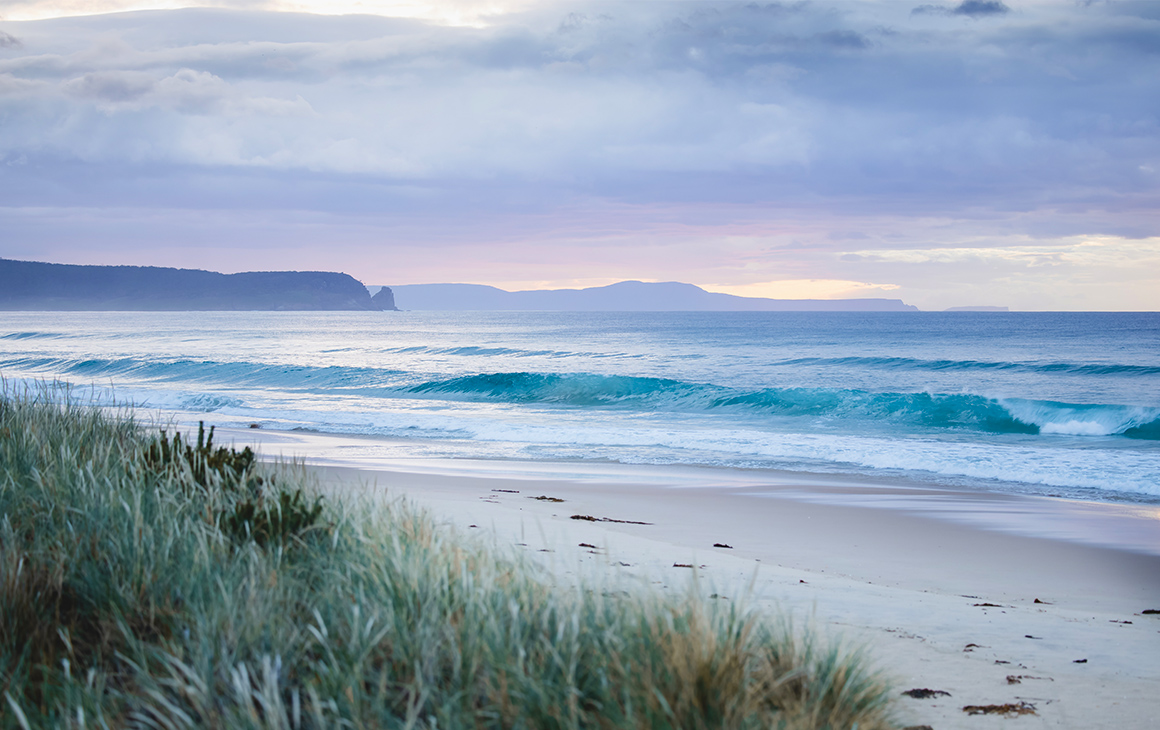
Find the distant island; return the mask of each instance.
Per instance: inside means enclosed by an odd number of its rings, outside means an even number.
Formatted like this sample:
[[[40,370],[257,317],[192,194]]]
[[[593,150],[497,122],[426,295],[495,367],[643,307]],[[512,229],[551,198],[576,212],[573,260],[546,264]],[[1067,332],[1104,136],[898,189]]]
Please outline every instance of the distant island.
[[[49,310],[66,311],[89,310],[123,311],[312,310],[375,310],[394,309],[394,301],[389,287],[379,291],[373,299],[363,284],[347,274],[330,272],[269,271],[228,274],[199,270],[154,267],[70,265],[0,259],[0,310]]]
[[[492,286],[469,284],[435,284],[397,285],[390,287],[400,308],[406,310],[461,311],[777,311],[903,312],[919,310],[897,299],[874,298],[827,300],[810,299],[788,300],[744,297],[710,292],[691,284],[675,282],[653,283],[626,281],[606,286],[580,289],[538,290],[509,292]]]

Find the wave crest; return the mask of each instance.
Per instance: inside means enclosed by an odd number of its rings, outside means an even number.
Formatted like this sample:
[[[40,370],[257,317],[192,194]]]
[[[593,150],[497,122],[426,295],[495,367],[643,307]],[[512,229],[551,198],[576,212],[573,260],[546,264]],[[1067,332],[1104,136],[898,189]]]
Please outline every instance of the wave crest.
[[[515,372],[478,374],[425,382],[405,389],[409,394],[510,403],[539,403],[583,407],[610,407],[683,411],[728,409],[743,410],[782,417],[806,417],[841,420],[886,420],[898,424],[937,429],[958,429],[996,433],[1048,434],[1082,436],[1123,435],[1136,438],[1160,439],[1160,409],[1138,406],[1073,404],[1014,398],[994,398],[975,394],[881,393],[847,389],[773,388],[745,391],[719,386],[656,378],[586,374],[554,374]]]
[[[119,376],[160,383],[195,383],[212,387],[269,389],[315,393],[339,391],[375,398],[435,398],[450,401],[473,401],[682,413],[731,411],[758,417],[812,419],[817,427],[880,422],[906,430],[959,430],[968,432],[1061,435],[1087,437],[1118,436],[1160,441],[1160,408],[1140,405],[1078,404],[1010,397],[992,397],[970,393],[890,392],[828,388],[770,388],[746,389],[666,378],[584,373],[505,372],[483,373],[414,382],[415,374],[378,367],[318,366],[180,359],[163,361],[130,358],[74,360],[30,357],[0,361],[0,367],[52,371],[85,378]],[[190,405],[210,410],[237,405],[225,401]]]
[[[1136,438],[1160,439],[1160,409],[1136,406],[1072,404],[1010,398],[997,401],[1019,421],[1036,427],[1038,433],[1083,436],[1101,436],[1124,435]]]

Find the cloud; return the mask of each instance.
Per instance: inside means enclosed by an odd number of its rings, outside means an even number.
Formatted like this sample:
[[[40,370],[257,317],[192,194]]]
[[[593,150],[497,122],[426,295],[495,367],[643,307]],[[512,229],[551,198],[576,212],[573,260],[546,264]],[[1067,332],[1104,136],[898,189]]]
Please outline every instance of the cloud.
[[[17,38],[5,32],[0,31],[0,48],[7,48],[18,49],[23,46],[22,42]]]
[[[544,9],[494,20],[487,28],[450,27],[384,18],[325,18],[280,14],[187,10],[21,24],[36,46],[0,63],[8,85],[57,82],[34,90],[48,100],[56,87],[72,111],[56,102],[35,112],[49,115],[9,141],[65,157],[93,146],[91,138],[45,131],[90,109],[117,116],[135,135],[152,134],[155,158],[191,164],[190,134],[219,138],[239,155],[206,157],[205,164],[272,164],[284,169],[437,181],[506,180],[631,200],[679,201],[698,196],[776,200],[812,195],[865,198],[897,209],[970,204],[1040,205],[1026,196],[1060,199],[1155,189],[1155,178],[1141,171],[1154,154],[1156,117],[1139,90],[1156,66],[1153,52],[1124,42],[1128,28],[1109,11],[1047,8],[1021,24],[944,29],[909,24],[907,13],[873,17],[859,4],[687,4],[669,6],[601,5],[598,11]],[[241,115],[296,117],[299,121],[274,130],[235,121]],[[156,112],[204,118],[193,128]],[[965,2],[956,9],[983,12]]]
[[[1000,0],[964,0],[958,6],[948,6],[927,4],[916,7],[912,10],[912,14],[951,15],[956,15],[972,17],[978,17],[999,16],[1010,12],[1010,8]]]
[[[704,288],[710,291],[731,294],[738,296],[783,299],[828,299],[882,297],[893,297],[899,286],[892,284],[876,284],[858,281],[823,279],[799,279],[763,282],[740,285],[709,285]]]
[[[848,30],[835,30],[818,34],[817,38],[823,43],[830,45],[836,48],[858,50],[869,48],[871,44],[865,35],[857,32]]]
[[[215,75],[204,71],[183,68],[168,76],[160,77],[137,71],[107,71],[88,73],[65,82],[63,87],[70,96],[96,102],[99,109],[108,112],[138,111],[149,108],[157,108],[187,114],[203,115],[218,114],[256,114],[270,116],[296,116],[309,114],[313,111],[305,100],[300,96],[293,100],[248,96]]]
[[[259,10],[334,16],[351,15],[420,18],[444,24],[463,26],[482,25],[495,16],[514,12],[536,4],[536,0],[5,0],[5,18],[11,21],[26,21],[164,9],[169,10],[206,7],[235,10]]]
[[[867,274],[889,272],[912,302],[933,310],[952,305],[946,302],[1005,305],[1015,309],[1046,310],[1120,309],[1129,310],[1156,310],[1158,302],[1154,291],[1160,284],[1160,238],[1129,240],[1108,236],[1073,236],[1047,241],[1018,236],[962,240],[958,245],[906,249],[878,249],[857,251],[859,270]]]
[[[24,246],[78,237],[110,248],[132,239],[130,218],[100,219],[104,238],[65,228],[66,210],[135,210],[144,241],[171,240],[164,219],[198,221],[205,239],[233,241],[246,214],[269,226],[271,240],[298,240],[304,262],[312,245],[357,262],[391,258],[379,249],[405,247],[417,278],[422,255],[484,271],[470,250],[489,250],[494,281],[620,278],[694,278],[739,286],[785,281],[898,282],[910,296],[922,282],[895,278],[920,264],[868,252],[1003,248],[1020,236],[1043,242],[1090,234],[1145,240],[1160,230],[1160,118],[1152,101],[1160,92],[1160,18],[1129,4],[1023,3],[1017,11],[986,12],[980,3],[947,3],[940,14],[912,13],[910,4],[824,1],[763,4],[691,2],[539,3],[470,26],[375,16],[352,17],[206,9],[140,12],[6,24],[23,44],[0,53],[0,199],[10,208],[55,210],[18,229]],[[567,276],[547,271],[557,251],[579,262]],[[189,239],[164,256],[202,256]],[[305,215],[303,228],[287,231],[277,220]],[[154,255],[143,242],[133,255]]]
[[[31,92],[43,86],[43,84],[37,81],[20,78],[8,73],[0,73],[0,96],[22,93]]]
[[[105,102],[120,103],[133,102],[155,90],[157,82],[154,78],[139,72],[100,72],[87,74],[67,83],[66,87],[76,96]]]
[[[959,5],[954,8],[952,12],[957,15],[965,15],[974,17],[981,16],[1001,15],[1010,12],[1010,8],[999,0],[964,0]]]

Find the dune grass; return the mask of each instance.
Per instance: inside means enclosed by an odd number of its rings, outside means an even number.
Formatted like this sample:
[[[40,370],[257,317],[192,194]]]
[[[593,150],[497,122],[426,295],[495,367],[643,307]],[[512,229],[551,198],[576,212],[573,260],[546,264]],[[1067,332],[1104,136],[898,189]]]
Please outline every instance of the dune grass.
[[[0,395],[0,728],[72,727],[352,728],[893,728],[887,688],[866,666],[864,658],[812,640],[731,603],[688,596],[604,592],[597,587],[559,588],[533,564],[441,526],[405,503],[354,505],[316,499],[304,469],[259,463],[249,452],[215,447],[206,433],[199,440],[145,431],[128,412],[111,413],[79,402],[57,386]]]

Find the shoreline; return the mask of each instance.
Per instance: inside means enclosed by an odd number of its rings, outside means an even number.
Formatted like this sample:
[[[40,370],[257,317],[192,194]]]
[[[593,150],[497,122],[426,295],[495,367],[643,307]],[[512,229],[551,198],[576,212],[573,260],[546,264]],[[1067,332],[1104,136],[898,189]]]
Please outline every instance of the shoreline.
[[[771,474],[755,485],[753,475],[698,468],[626,467],[614,464],[397,460],[390,463],[360,462],[354,440],[329,435],[221,430],[219,439],[260,444],[264,458],[295,457],[318,476],[323,492],[372,499],[409,499],[457,530],[489,532],[487,539],[527,554],[563,583],[587,576],[676,591],[692,590],[748,604],[862,646],[900,689],[927,688],[949,692],[951,696],[922,700],[899,697],[902,724],[950,728],[998,727],[1005,718],[967,716],[962,706],[1030,702],[1038,715],[1019,720],[1027,727],[1147,727],[1156,714],[1155,686],[1160,680],[1160,617],[1142,611],[1160,609],[1160,555],[1020,533],[1035,510],[1059,500],[960,493],[951,500],[948,491]],[[1148,537],[1160,535],[1160,519],[1099,504],[1093,509],[1063,510],[1081,525],[1135,525]],[[968,505],[992,517],[1003,504],[1015,522],[1001,530],[946,518],[944,513],[968,514]],[[888,510],[865,505],[870,497],[895,501]],[[572,519],[576,514],[596,517],[596,522]],[[938,503],[944,515],[923,507]]]
[[[558,482],[607,486],[617,484],[680,490],[694,489],[853,509],[867,509],[950,523],[952,531],[965,527],[1023,537],[1032,537],[1160,557],[1160,505],[1071,499],[1063,497],[1017,494],[882,477],[695,465],[647,465],[597,461],[575,461],[384,456],[376,451],[375,444],[406,445],[406,440],[367,435],[218,427],[219,438],[260,449],[266,457],[302,458],[313,464],[384,472]]]

